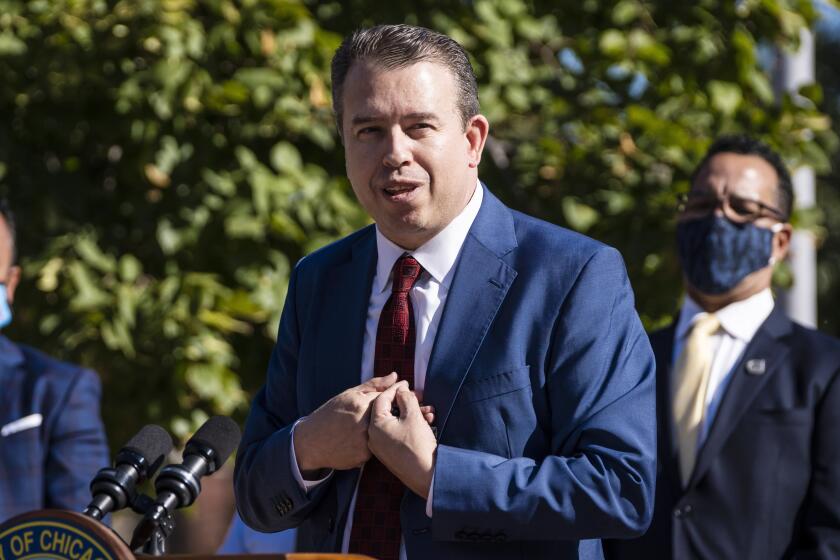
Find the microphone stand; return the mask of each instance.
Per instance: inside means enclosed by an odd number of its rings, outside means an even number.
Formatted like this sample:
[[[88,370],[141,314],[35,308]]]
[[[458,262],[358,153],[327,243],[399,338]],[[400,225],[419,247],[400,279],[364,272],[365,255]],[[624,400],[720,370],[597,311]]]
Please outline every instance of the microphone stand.
[[[167,509],[156,504],[150,496],[143,494],[131,505],[134,511],[144,516],[140,524],[135,530],[136,534],[132,540],[139,538],[143,538],[143,544],[140,550],[141,555],[156,556],[164,556],[167,552],[166,541],[173,531],[175,527],[174,517]],[[150,511],[153,511],[152,516],[148,515]]]
[[[156,556],[162,556],[166,554],[166,540],[174,529],[174,518],[170,515],[166,515],[152,531],[152,534],[143,546],[141,552],[143,555]]]

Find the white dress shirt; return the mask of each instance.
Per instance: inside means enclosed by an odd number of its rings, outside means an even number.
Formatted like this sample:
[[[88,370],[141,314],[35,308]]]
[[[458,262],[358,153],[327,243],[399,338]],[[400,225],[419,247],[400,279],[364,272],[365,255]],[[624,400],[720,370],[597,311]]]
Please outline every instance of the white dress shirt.
[[[377,227],[376,234],[378,259],[375,275],[373,279],[366,320],[360,375],[360,384],[372,378],[376,336],[380,314],[391,294],[392,270],[396,261],[405,253],[411,254],[422,266],[423,271],[409,294],[415,321],[416,341],[415,345],[414,390],[422,394],[424,388],[428,364],[443,310],[463,244],[480,208],[483,197],[483,189],[479,181],[472,197],[461,213],[434,237],[414,251],[407,251],[386,238]],[[314,481],[304,480],[297,465],[293,443],[291,444],[292,471],[303,490],[307,492],[330,478],[332,473],[321,479]],[[354,492],[343,537],[342,552],[348,552],[356,497]],[[426,512],[430,518],[434,483],[433,479],[427,501]],[[401,543],[400,560],[406,560],[405,548]]]
[[[722,327],[710,338],[713,357],[708,388],[706,395],[706,408],[698,438],[698,449],[705,440],[732,374],[733,369],[757,331],[773,310],[774,302],[770,289],[768,288],[746,299],[735,302],[719,310],[715,313]],[[686,294],[676,327],[672,360],[672,383],[676,376],[675,366],[684,346],[692,325],[705,311],[692,299]]]

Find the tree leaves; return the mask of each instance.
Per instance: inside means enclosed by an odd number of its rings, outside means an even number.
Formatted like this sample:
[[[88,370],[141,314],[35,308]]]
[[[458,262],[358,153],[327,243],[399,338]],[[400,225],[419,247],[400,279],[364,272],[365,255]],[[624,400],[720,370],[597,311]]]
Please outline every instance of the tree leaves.
[[[492,191],[516,208],[578,230],[618,247],[624,255],[646,325],[662,325],[676,305],[680,282],[672,245],[674,207],[678,194],[687,190],[689,173],[715,135],[742,129],[769,140],[791,159],[825,167],[836,139],[819,107],[821,91],[811,86],[777,103],[757,49],[767,45],[796,46],[800,30],[816,18],[812,1],[666,3],[639,0],[554,2],[507,0],[405,4],[367,0],[255,2],[172,0],[58,3],[42,1],[1,0],[0,13],[0,188],[18,209],[25,279],[16,301],[14,334],[51,352],[98,369],[105,383],[104,410],[112,442],[124,441],[141,422],[162,422],[183,436],[213,413],[244,415],[249,395],[262,383],[293,263],[305,254],[370,222],[351,194],[330,106],[329,62],[342,37],[363,24],[405,21],[433,27],[454,37],[468,48],[478,74],[482,107],[492,127],[480,174]]]

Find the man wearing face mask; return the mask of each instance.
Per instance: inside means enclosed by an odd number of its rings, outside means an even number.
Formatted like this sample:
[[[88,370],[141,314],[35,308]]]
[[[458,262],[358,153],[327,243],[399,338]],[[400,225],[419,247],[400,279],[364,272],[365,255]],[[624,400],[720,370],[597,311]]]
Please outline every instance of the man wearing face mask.
[[[677,242],[687,293],[674,324],[650,336],[657,363],[658,419],[659,426],[657,491],[653,523],[642,539],[609,543],[609,558],[692,558],[705,559],[840,558],[840,341],[792,322],[774,302],[771,287],[772,265],[782,260],[788,251],[792,230],[789,220],[793,202],[790,176],[779,156],[764,144],[742,135],[716,140],[694,174],[691,189],[678,210]]]
[[[0,334],[0,523],[15,515],[43,508],[56,508],[80,511],[90,500],[89,483],[99,469],[108,465],[109,460],[104,428],[99,414],[100,386],[98,377],[93,371],[55,360],[29,347],[15,343]],[[12,319],[12,305],[21,269],[15,265],[15,230],[14,219],[5,201],[0,200],[0,329],[7,327]]]

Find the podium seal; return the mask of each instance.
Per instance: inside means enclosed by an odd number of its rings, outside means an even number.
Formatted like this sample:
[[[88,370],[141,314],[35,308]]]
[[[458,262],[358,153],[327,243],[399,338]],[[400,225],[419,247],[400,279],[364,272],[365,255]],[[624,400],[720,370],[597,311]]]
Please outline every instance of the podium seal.
[[[51,510],[45,510],[16,517],[0,526],[0,560],[123,560],[128,549],[109,528],[89,518],[76,513]]]

